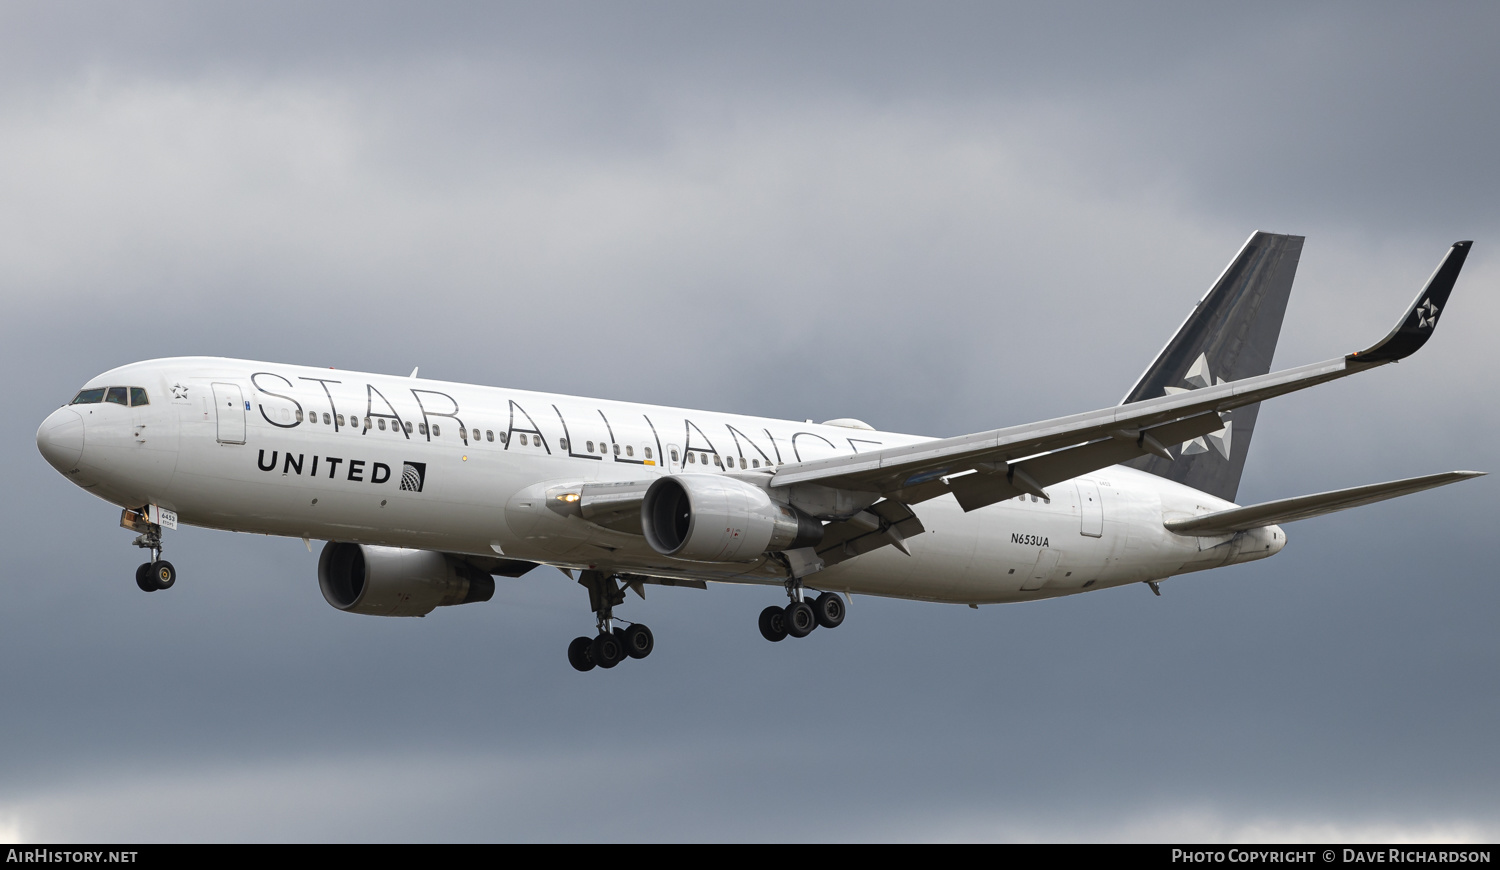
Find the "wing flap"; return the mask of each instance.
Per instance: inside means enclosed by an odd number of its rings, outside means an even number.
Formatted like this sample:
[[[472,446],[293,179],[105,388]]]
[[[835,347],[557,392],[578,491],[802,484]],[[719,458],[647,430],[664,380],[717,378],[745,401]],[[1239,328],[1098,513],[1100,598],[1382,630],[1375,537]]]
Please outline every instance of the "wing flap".
[[[1473,471],[1454,471],[1283,499],[1211,513],[1187,519],[1165,522],[1165,527],[1174,533],[1193,536],[1215,536],[1320,516],[1462,481],[1486,474]]]
[[[925,528],[908,505],[899,501],[887,499],[877,503],[853,519],[825,524],[823,539],[816,545],[815,552],[825,567],[886,546],[895,545],[905,551],[905,539],[924,534]]]
[[[1060,450],[1016,463],[1008,463],[1006,467],[989,473],[981,472],[951,479],[949,485],[963,509],[967,512],[1029,492],[1042,495],[1033,489],[1049,486],[1144,455],[1158,452],[1164,445],[1176,445],[1221,429],[1224,424],[1216,413],[1208,413],[1148,429],[1115,431],[1110,438]]]

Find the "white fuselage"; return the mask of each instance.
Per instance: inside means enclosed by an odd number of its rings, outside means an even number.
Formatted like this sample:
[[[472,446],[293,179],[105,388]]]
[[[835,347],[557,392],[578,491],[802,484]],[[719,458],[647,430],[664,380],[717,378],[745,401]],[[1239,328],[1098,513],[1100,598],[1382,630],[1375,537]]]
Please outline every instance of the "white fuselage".
[[[784,566],[764,557],[741,563],[690,562],[658,554],[639,536],[537,508],[546,489],[583,482],[646,481],[665,474],[730,474],[761,481],[782,464],[926,441],[919,436],[390,376],[218,358],[176,358],[131,364],[95,377],[85,387],[144,387],[150,403],[135,407],[105,402],[64,406],[46,420],[37,438],[45,456],[79,486],[124,508],[157,505],[174,511],[182,523],[227,530],[433,550],[662,577],[781,584]],[[1210,538],[1176,535],[1162,522],[1230,508],[1229,502],[1130,468],[1118,466],[1047,488],[1047,500],[1024,496],[967,513],[948,495],[912,506],[928,532],[908,540],[910,557],[887,545],[807,577],[810,586],[847,592],[946,602],[985,603],[1031,600],[1149,580],[1273,555],[1286,541],[1278,526]]]

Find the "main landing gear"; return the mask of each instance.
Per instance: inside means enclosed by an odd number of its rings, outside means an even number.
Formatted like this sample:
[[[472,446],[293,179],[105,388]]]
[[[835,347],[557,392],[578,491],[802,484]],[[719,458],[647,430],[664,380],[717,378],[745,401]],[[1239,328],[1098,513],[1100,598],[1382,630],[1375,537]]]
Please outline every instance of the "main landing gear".
[[[787,591],[790,603],[784,607],[771,606],[764,609],[759,616],[759,629],[765,639],[772,642],[778,642],[789,636],[796,638],[805,637],[818,627],[835,628],[843,623],[846,613],[846,605],[842,597],[835,592],[825,591],[809,602],[805,600],[801,583],[796,580],[788,580]]]
[[[634,623],[626,627],[613,625],[612,607],[624,603],[624,587],[616,576],[597,571],[582,571],[578,582],[588,590],[591,608],[596,615],[597,635],[593,638],[581,636],[572,641],[568,649],[568,661],[577,670],[584,673],[596,667],[611,669],[627,658],[644,659],[654,650],[654,639],[650,629],[643,624]]]
[[[149,550],[151,554],[151,561],[141,564],[136,571],[136,585],[143,591],[150,592],[171,588],[176,582],[176,572],[171,563],[161,558],[162,552],[162,526],[147,520],[145,509],[135,511],[126,509],[122,514],[121,526],[140,533],[133,542],[134,546]]]

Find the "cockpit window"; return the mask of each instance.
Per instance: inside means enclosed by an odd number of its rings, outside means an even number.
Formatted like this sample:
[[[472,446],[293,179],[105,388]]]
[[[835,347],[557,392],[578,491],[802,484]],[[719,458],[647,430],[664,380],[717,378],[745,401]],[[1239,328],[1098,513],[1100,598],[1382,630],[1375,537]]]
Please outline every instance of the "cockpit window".
[[[100,388],[84,389],[77,394],[70,404],[90,404],[108,402],[124,405],[143,406],[150,403],[145,389],[138,387],[108,387]]]

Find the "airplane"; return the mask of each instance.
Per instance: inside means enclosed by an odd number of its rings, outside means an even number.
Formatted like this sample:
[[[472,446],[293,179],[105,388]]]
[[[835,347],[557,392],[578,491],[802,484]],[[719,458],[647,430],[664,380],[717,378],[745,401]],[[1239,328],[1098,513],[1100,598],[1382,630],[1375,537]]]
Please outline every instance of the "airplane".
[[[1257,231],[1243,246],[1119,406],[945,439],[886,432],[847,417],[816,424],[421,379],[215,357],[182,357],[134,363],[98,375],[40,425],[36,443],[45,460],[77,486],[122,508],[121,523],[152,556],[135,573],[143,592],[173,587],[177,570],[162,558],[165,530],[198,526],[324,541],[316,573],[325,600],[343,612],[387,616],[425,616],[437,608],[491,600],[497,577],[515,578],[543,564],[560,569],[587,589],[596,632],[571,642],[567,660],[579,671],[610,668],[655,649],[649,627],[614,616],[630,589],[644,600],[646,585],[706,588],[709,581],[781,586],[788,603],[766,606],[757,624],[773,643],[841,625],[852,593],[968,605],[1031,601],[1144,582],[1156,594],[1167,577],[1271,557],[1287,543],[1282,524],[1458,482],[1482,472],[1453,471],[1243,506],[1234,502],[1261,401],[1404,360],[1427,342],[1446,306],[1472,242],[1455,242],[1391,333],[1365,350],[1271,374],[1270,366],[1304,238]]]

